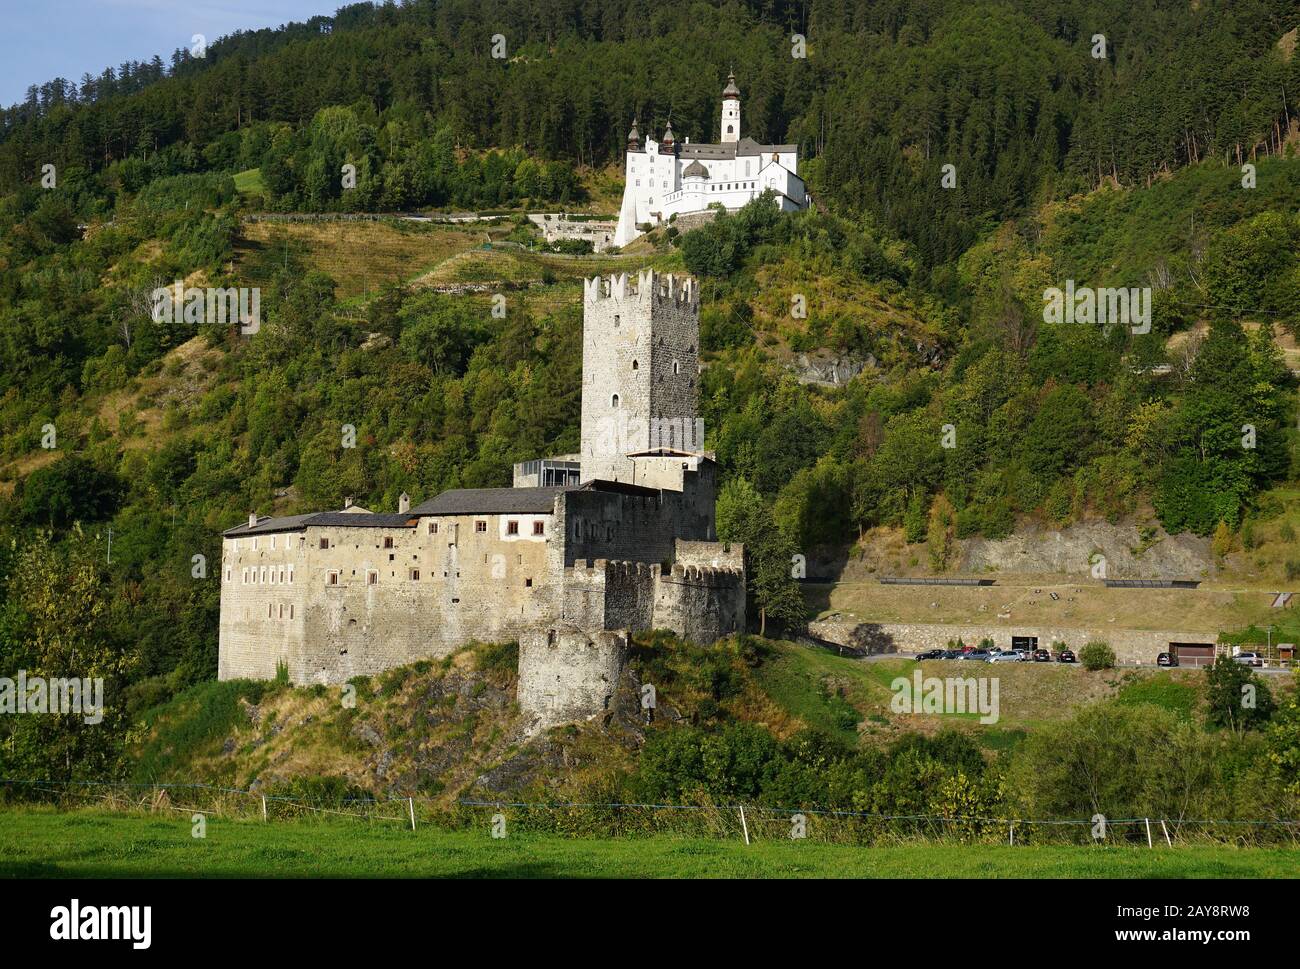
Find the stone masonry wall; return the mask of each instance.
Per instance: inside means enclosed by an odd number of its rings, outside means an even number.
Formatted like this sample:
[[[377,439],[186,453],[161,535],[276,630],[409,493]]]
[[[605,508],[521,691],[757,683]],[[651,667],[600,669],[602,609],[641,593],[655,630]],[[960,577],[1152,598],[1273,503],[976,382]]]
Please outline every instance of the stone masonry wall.
[[[693,642],[707,644],[734,633],[744,631],[746,599],[743,573],[730,570],[676,564],[669,573],[656,576],[654,592],[653,628],[670,629],[683,638]]]
[[[587,631],[567,624],[525,631],[519,638],[518,700],[522,711],[533,718],[530,732],[595,715],[609,707],[626,664],[628,653],[628,638],[623,631]]]
[[[1050,648],[1054,642],[1063,642],[1076,652],[1089,641],[1105,641],[1112,647],[1121,663],[1153,663],[1160,652],[1168,651],[1171,643],[1212,644],[1217,642],[1218,631],[1195,631],[1170,629],[1148,630],[1040,625],[1009,626],[939,624],[857,623],[831,620],[811,623],[808,630],[815,636],[842,645],[863,649],[869,653],[911,653],[946,647],[949,641],[961,638],[966,645],[976,645],[985,637],[992,639],[998,649],[1011,649],[1013,637],[1037,637],[1039,648]]]

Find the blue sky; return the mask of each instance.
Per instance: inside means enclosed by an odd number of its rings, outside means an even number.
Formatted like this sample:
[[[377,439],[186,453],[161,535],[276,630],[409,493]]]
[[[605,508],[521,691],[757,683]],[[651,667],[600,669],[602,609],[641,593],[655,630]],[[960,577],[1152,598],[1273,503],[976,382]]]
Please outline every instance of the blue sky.
[[[99,0],[0,0],[0,104],[7,106],[23,100],[27,87],[61,76],[77,82],[86,71],[97,76],[105,68],[129,60],[148,60],[156,53],[169,63],[171,52],[178,47],[189,47],[193,34],[203,34],[210,42],[237,29],[254,29],[305,20],[316,15],[330,15],[347,0]]]

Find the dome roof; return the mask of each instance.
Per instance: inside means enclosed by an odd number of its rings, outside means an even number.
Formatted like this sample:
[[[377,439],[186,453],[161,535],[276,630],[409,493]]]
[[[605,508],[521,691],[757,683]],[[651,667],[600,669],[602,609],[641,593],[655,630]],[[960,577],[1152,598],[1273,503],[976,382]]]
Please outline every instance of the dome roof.
[[[709,173],[707,168],[697,160],[693,160],[683,171],[683,177],[686,178],[696,177],[709,178]]]
[[[735,82],[735,75],[733,73],[728,75],[728,82],[723,92],[724,98],[739,98],[740,92]]]

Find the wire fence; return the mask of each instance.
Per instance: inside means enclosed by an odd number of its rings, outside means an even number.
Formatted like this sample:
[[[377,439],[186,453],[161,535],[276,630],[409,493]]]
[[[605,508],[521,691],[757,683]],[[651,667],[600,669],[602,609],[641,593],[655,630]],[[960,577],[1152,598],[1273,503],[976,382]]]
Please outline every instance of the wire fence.
[[[195,783],[143,783],[0,779],[0,805],[39,804],[65,810],[92,807],[119,813],[200,815],[275,823],[344,818],[417,830],[424,824],[447,829],[479,829],[498,836],[521,831],[573,836],[632,837],[666,834],[739,841],[805,840],[830,844],[879,845],[933,841],[1017,845],[1054,844],[1129,844],[1153,848],[1197,844],[1278,845],[1300,846],[1300,819],[1201,819],[1181,817],[1137,817],[1041,818],[873,812],[814,807],[776,807],[737,802],[680,804],[510,801],[441,798],[425,795],[379,797],[345,793],[323,794],[279,793]]]

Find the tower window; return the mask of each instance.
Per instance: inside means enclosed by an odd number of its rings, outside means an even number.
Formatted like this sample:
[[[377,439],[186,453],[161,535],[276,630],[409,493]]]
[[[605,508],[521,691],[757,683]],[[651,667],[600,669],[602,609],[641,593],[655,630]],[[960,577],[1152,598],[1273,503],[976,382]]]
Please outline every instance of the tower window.
[[[507,535],[519,535],[519,523],[516,521],[509,521],[507,524]]]
[[[544,535],[544,523],[540,521],[535,521],[533,524],[533,535]]]
[[[614,394],[611,398],[611,406],[615,408],[619,407],[619,394]]]
[[[675,375],[680,373],[680,365],[678,361],[674,361],[673,366],[673,371]]]

